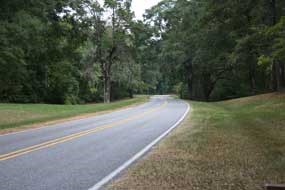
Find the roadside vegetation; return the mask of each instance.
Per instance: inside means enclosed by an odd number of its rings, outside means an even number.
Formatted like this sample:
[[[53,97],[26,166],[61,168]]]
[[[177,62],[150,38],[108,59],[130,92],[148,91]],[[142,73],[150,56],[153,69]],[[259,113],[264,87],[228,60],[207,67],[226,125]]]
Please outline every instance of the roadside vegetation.
[[[143,20],[137,20],[132,9],[132,0],[52,0],[46,1],[24,0],[11,0],[0,3],[0,102],[7,103],[37,103],[60,104],[78,104],[94,102],[108,102],[134,96],[132,94],[162,94],[177,93],[183,98],[206,101],[218,101],[235,97],[241,97],[285,89],[285,18],[284,14],[285,0],[250,0],[246,1],[230,0],[219,1],[215,0],[161,0],[158,4],[146,11]]]
[[[148,96],[140,95],[141,96],[136,96],[132,99],[127,99],[113,102],[109,104],[98,103],[98,104],[73,105],[62,105],[40,104],[0,104],[0,132],[6,130],[13,128],[20,128],[25,125],[35,124],[45,122],[52,121],[65,118],[69,118],[75,116],[87,114],[92,114],[104,111],[109,111],[137,104],[142,103],[148,100]]]
[[[132,0],[53,0],[46,1],[25,0],[1,1],[0,15],[0,134],[16,130],[21,130],[77,116],[84,117],[89,114],[116,109],[146,101],[145,95],[132,99],[134,94],[165,94],[176,93],[181,98],[197,101],[209,102],[248,96],[252,97],[214,103],[191,102],[193,110],[191,115],[175,133],[155,149],[153,153],[129,172],[125,177],[114,184],[114,189],[229,189],[238,190],[261,189],[264,183],[285,182],[285,95],[281,93],[285,88],[285,0],[219,0],[163,0],[145,12],[143,20],[136,19],[132,7]],[[253,95],[271,92],[277,93],[257,96]],[[106,105],[99,102],[111,103]]]
[[[214,103],[190,102],[192,109],[191,113],[181,126],[172,134],[160,144],[145,158],[129,169],[123,177],[111,184],[109,189],[134,189],[138,190],[149,189],[174,190],[172,189],[215,190],[219,190],[223,189],[232,190],[262,190],[265,183],[285,183],[285,93],[274,93]]]

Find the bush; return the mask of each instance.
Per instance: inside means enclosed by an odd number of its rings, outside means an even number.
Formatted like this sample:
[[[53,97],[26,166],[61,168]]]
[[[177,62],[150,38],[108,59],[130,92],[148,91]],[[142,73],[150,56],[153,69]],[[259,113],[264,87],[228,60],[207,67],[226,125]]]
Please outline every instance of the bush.
[[[179,95],[180,98],[185,99],[189,98],[189,93],[188,89],[187,84],[186,84],[182,82],[178,83],[176,86],[175,84],[174,90],[177,95]]]

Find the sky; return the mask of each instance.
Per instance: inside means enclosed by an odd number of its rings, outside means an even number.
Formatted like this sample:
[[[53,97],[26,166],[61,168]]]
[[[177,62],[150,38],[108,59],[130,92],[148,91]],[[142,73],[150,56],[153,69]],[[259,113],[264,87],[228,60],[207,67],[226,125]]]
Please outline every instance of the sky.
[[[132,9],[135,13],[137,19],[141,19],[144,17],[142,17],[146,9],[148,9],[157,4],[162,0],[133,0],[132,5]]]
[[[146,9],[148,9],[157,4],[162,0],[133,0],[132,3],[132,9],[135,13],[136,17],[136,19],[138,19],[142,20],[143,18],[143,14],[144,14]],[[104,0],[99,0],[100,3],[103,4]]]

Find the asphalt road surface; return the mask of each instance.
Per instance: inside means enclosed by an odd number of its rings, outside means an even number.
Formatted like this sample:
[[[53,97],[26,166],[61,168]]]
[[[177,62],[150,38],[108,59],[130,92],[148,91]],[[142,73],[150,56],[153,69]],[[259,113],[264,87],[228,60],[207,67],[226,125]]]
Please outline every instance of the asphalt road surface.
[[[94,117],[72,121],[17,133],[0,136],[0,190],[86,190],[91,189],[93,190],[102,189],[105,184],[133,162],[144,154],[155,144],[179,124],[189,109],[188,105],[183,101],[166,96],[153,96],[148,103],[138,106]]]

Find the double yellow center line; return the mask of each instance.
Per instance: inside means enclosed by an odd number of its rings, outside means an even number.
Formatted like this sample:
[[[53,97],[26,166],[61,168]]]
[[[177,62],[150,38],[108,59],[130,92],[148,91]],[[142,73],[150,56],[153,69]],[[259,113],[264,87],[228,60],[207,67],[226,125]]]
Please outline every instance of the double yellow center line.
[[[158,107],[152,109],[134,116],[109,124],[104,125],[91,129],[80,132],[62,137],[32,146],[8,153],[0,155],[0,161],[3,161],[17,157],[28,153],[46,148],[62,143],[85,136],[89,134],[95,133],[115,126],[123,124],[128,122],[142,117],[146,115],[150,114],[163,108],[168,104],[166,100],[163,104]]]

